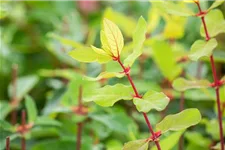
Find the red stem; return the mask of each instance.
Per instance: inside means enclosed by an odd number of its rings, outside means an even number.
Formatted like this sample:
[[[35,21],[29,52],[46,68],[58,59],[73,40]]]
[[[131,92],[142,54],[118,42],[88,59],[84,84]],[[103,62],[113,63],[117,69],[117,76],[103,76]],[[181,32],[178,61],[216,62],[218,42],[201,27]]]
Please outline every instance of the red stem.
[[[21,119],[21,124],[24,131],[26,127],[26,112],[24,109],[22,112]],[[26,150],[26,140],[23,133],[22,132],[21,145],[21,150]]]
[[[17,101],[16,90],[17,81],[18,69],[18,65],[16,64],[15,63],[12,67],[12,89],[13,87],[12,92],[12,98],[11,100],[12,104],[15,104],[15,101]],[[11,124],[15,125],[17,121],[17,114],[16,110],[13,110],[11,113]]]
[[[6,140],[6,150],[10,150],[10,137],[7,137]]]
[[[77,124],[77,137],[76,150],[81,150],[82,136],[82,128],[83,124],[84,123],[80,122],[78,123]],[[78,107],[79,111],[82,111],[82,94],[83,90],[81,84],[79,88],[78,103]]]
[[[220,134],[220,140],[221,150],[224,150],[224,145],[223,134],[222,117],[222,113],[220,105],[221,105],[220,100],[219,88],[221,85],[220,86],[219,81],[217,77],[215,63],[214,65],[214,60],[213,55],[210,56],[210,60],[213,76],[215,85],[216,97],[217,106],[218,114],[219,127],[220,131],[219,130]],[[206,37],[206,41],[210,40],[210,38],[207,28],[205,21],[205,19],[203,15],[201,18],[203,26],[204,26],[204,29]],[[198,7],[200,15],[202,13],[203,13],[201,9],[200,4],[201,3],[197,2],[196,3]]]
[[[81,122],[79,123],[77,123],[77,141],[76,150],[81,150],[81,146],[82,140],[81,142],[82,133],[82,129],[83,123]]]
[[[117,60],[120,65],[123,69],[123,70],[127,77],[132,87],[135,94],[135,98],[136,97],[142,98],[141,97],[138,92],[134,83],[131,77],[129,72],[125,67],[121,61],[119,57]],[[156,137],[152,127],[146,113],[142,113],[145,119],[146,123],[148,126],[149,130],[152,135],[153,139],[155,139],[154,141],[156,145],[158,150],[161,150],[161,148],[158,140],[156,138],[158,137]]]

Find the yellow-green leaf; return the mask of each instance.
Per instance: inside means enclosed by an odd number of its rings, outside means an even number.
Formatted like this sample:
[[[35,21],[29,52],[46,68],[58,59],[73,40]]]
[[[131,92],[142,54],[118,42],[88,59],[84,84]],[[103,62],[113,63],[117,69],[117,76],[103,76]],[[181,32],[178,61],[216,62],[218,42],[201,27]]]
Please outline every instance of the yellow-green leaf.
[[[147,24],[143,17],[140,17],[136,28],[133,34],[133,53],[127,57],[124,61],[124,65],[127,66],[132,66],[133,62],[134,64],[135,59],[136,59],[141,55],[143,50],[142,49],[143,44],[146,38],[145,36],[146,34],[147,28]]]
[[[152,6],[150,10],[149,8],[148,15],[148,27],[147,29],[149,33],[152,33],[155,29],[159,23],[160,21],[160,14],[159,16],[160,10],[156,8],[158,7],[154,7],[154,3],[152,3]]]
[[[104,13],[104,18],[107,18],[115,23],[119,26],[126,36],[130,37],[132,36],[132,32],[131,32],[135,27],[136,24],[134,19],[122,13],[114,11],[112,8],[107,8]]]
[[[163,1],[165,2],[161,5],[164,5],[165,8],[168,13],[174,15],[183,16],[187,17],[189,16],[193,16],[194,14],[194,12],[187,7],[188,6],[181,2],[167,1]]]
[[[110,52],[116,57],[118,57],[120,54],[123,48],[124,44],[124,42],[123,37],[121,32],[117,25],[115,24],[111,21],[105,18],[103,22],[103,28],[105,36],[106,39],[110,48]],[[102,44],[104,44],[103,42]]]
[[[163,139],[160,140],[160,145],[162,150],[169,150],[173,149],[178,142],[180,138],[181,134],[182,135],[184,131],[184,130],[177,132],[175,132],[173,133]],[[151,150],[158,150],[156,146],[155,145],[152,149],[151,147]]]
[[[146,139],[141,139],[143,140],[138,140],[132,141],[125,143],[123,149],[121,150],[147,150],[148,148],[148,141],[147,143]]]
[[[152,109],[156,109],[158,111],[162,111],[167,106],[169,102],[169,98],[163,93],[162,92],[158,92],[150,90],[149,91],[145,93],[145,95],[141,98],[134,98],[133,101],[136,106],[138,111],[141,112],[146,112],[146,113],[150,111]]]
[[[87,80],[92,81],[97,81],[102,79],[106,79],[115,77],[120,78],[124,77],[125,74],[124,73],[112,72],[103,72],[99,74],[96,78],[88,77],[83,77]]]
[[[221,33],[225,33],[225,21],[223,15],[223,14],[220,10],[216,9],[215,10],[211,10],[205,17],[205,20],[208,32],[210,37],[214,37],[219,34]],[[201,36],[205,37],[206,36],[205,34],[204,27],[205,26],[201,25],[200,30]]]
[[[28,116],[28,121],[29,123],[33,123],[36,119],[38,114],[37,112],[37,108],[35,103],[33,99],[33,98],[28,95],[26,95],[25,98],[25,104]]]
[[[183,2],[188,3],[192,3],[199,2],[199,0],[182,0]]]
[[[174,80],[172,85],[175,90],[180,91],[184,91],[186,90],[196,88],[194,89],[199,88],[206,88],[210,86],[210,82],[206,80],[187,80],[183,78],[179,78],[175,80]]]
[[[179,39],[183,37],[184,36],[185,28],[186,18],[185,18],[178,16],[168,16],[167,18],[166,16],[165,22],[166,20],[166,24],[163,32],[164,37],[168,39]]]
[[[133,91],[131,86],[127,86],[122,84],[118,84],[111,86],[112,85],[107,85],[101,88],[97,89],[91,93],[91,94],[84,98],[84,101],[88,102],[93,101],[99,105],[105,107],[113,106],[114,104],[115,103],[120,100],[131,100],[133,98],[132,95]]]
[[[199,40],[195,41],[193,45],[191,46],[190,55],[189,53],[189,58],[194,61],[196,61],[202,57],[209,57],[211,56],[213,51],[216,47],[217,46],[217,42],[216,39],[210,39],[209,41]]]
[[[208,10],[209,11],[217,7],[225,2],[224,0],[215,0],[213,4],[212,4]]]
[[[92,62],[105,63],[111,60],[112,60],[112,58],[108,56],[104,55],[98,54],[92,49],[89,47],[83,47],[85,48],[80,48],[69,52],[69,55],[76,60],[82,62],[89,63],[87,62]]]
[[[62,37],[53,33],[48,33],[47,36],[51,38],[53,38],[59,41],[60,41],[60,43],[71,46],[74,48],[80,48],[84,47],[84,45],[75,41]]]
[[[201,120],[201,115],[198,109],[192,108],[184,110],[179,113],[171,115],[166,116],[161,122],[156,125],[156,129],[164,133],[168,131],[176,131],[183,130],[191,126],[198,124]]]
[[[173,52],[171,47],[167,42],[163,41],[155,41],[157,40],[153,41],[151,47],[152,45],[153,58],[156,63],[161,71],[163,75],[171,81],[181,73],[181,68],[176,62],[176,60]]]

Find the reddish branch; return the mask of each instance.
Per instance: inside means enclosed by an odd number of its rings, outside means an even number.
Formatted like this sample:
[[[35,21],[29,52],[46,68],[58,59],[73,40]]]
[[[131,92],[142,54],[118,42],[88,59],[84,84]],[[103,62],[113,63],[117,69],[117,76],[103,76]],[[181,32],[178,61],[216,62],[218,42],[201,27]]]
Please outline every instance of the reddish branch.
[[[6,150],[10,150],[10,137],[7,137],[6,140]]]
[[[77,137],[76,150],[81,150],[82,136],[82,130],[83,124],[84,123],[80,122],[78,123],[77,124]],[[82,112],[83,108],[82,101],[82,96],[83,90],[81,85],[79,88],[78,103],[78,112]]]
[[[22,124],[21,124],[23,129],[22,133],[21,144],[21,150],[26,150],[26,141],[24,135],[24,134],[26,131],[25,132],[26,126],[26,111],[24,110],[22,111],[21,120]]]
[[[214,61],[213,55],[211,55],[210,58],[211,66],[214,80],[216,95],[217,107],[218,113],[218,117],[220,133],[220,140],[221,150],[224,150],[224,145],[223,134],[222,117],[221,104],[220,100],[219,87],[221,86],[220,82],[217,77],[215,64]],[[210,35],[209,35],[205,20],[205,15],[202,15],[201,18],[205,33],[206,37],[206,41],[210,40]],[[196,1],[195,3],[197,4],[199,10],[199,14],[204,14],[206,13],[202,11],[200,5],[200,3]]]
[[[11,113],[11,124],[15,125],[17,121],[17,113],[15,109],[14,109],[17,105],[17,95],[16,97],[17,93],[16,91],[17,83],[18,67],[18,65],[14,64],[12,68],[12,95],[11,104],[13,107],[13,111]]]
[[[129,67],[127,68],[124,66],[120,59],[120,58],[119,56],[116,60],[114,57],[114,60],[118,62],[123,69],[123,70],[127,77],[132,87],[135,94],[134,97],[141,98],[141,96],[138,92],[134,83],[130,75],[130,69]],[[152,138],[156,145],[158,150],[161,150],[160,145],[158,139],[159,135],[158,137],[154,132],[149,120],[146,113],[142,113],[148,126],[149,130],[152,135]]]

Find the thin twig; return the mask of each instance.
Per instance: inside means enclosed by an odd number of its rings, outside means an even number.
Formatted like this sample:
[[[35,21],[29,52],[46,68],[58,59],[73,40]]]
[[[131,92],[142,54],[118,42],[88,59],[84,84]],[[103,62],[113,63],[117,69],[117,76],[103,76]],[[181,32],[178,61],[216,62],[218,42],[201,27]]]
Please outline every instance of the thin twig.
[[[219,130],[220,136],[220,140],[221,150],[224,150],[224,142],[222,121],[222,116],[220,99],[219,88],[221,85],[220,86],[219,81],[217,77],[215,64],[214,63],[214,59],[212,54],[210,57],[210,61],[213,75],[215,87],[216,94],[216,98],[218,114]],[[201,18],[205,33],[206,37],[206,41],[210,40],[210,36],[208,31],[204,16],[201,17]],[[200,15],[201,14],[203,13],[201,9],[200,4],[197,0],[195,3],[197,4],[199,11]]]

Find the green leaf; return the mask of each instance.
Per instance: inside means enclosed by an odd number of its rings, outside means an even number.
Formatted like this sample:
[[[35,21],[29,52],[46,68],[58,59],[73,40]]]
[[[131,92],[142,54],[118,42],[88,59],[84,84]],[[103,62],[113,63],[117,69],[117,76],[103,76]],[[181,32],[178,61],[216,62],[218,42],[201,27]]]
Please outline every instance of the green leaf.
[[[12,131],[13,130],[13,126],[9,123],[4,120],[0,120],[0,128],[4,129],[6,131]]]
[[[174,3],[173,1],[163,1],[165,2],[161,5],[164,5],[165,8],[168,13],[173,15],[182,16],[188,17],[189,16],[194,16],[194,12],[187,7],[188,6],[181,2],[181,3],[176,2],[178,3]]]
[[[165,139],[160,140],[160,145],[162,150],[169,150],[173,149],[178,142],[180,138],[181,135],[183,134],[184,130],[183,131],[175,132],[164,138]],[[157,150],[157,147],[155,146],[150,150]]]
[[[213,139],[218,140],[220,139],[220,134],[219,130],[220,131],[219,129],[218,120],[214,119],[210,120],[204,120],[204,124],[206,125],[206,132],[211,135]],[[225,121],[222,122],[223,128],[225,128]],[[223,131],[223,135],[225,136],[225,131]]]
[[[163,133],[167,132],[168,131],[177,131],[182,130],[194,125],[198,124],[201,120],[201,115],[198,109],[192,108],[184,110],[181,112],[173,115],[169,115],[164,118],[161,122],[156,125],[157,130],[159,130]]]
[[[153,40],[155,41],[152,41],[153,58],[161,71],[162,71],[163,75],[171,81],[177,76],[181,73],[181,67],[177,65],[175,57],[171,47],[167,42],[163,41],[159,41]]]
[[[124,33],[126,35],[130,37],[132,36],[132,32],[130,32],[134,29],[136,24],[135,25],[135,20],[133,18],[126,15],[122,13],[114,11],[112,8],[107,8],[104,13],[104,18],[107,18],[117,24]]]
[[[88,47],[83,47],[85,48],[80,48],[69,52],[69,55],[74,59],[80,62],[84,62],[87,63],[92,62],[105,63],[111,60],[112,60],[112,58],[108,56],[99,54],[96,53],[92,48]]]
[[[0,121],[1,119],[5,119],[5,117],[10,113],[12,109],[11,105],[7,102],[2,100],[0,100]]]
[[[147,29],[148,33],[152,33],[157,27],[160,22],[160,9],[157,8],[157,6],[155,6],[155,3],[151,3],[151,9],[149,9],[148,14],[148,20],[147,27],[148,25]]]
[[[210,82],[206,80],[192,80],[192,81],[184,79],[185,78],[176,78],[178,79],[174,80],[172,85],[175,90],[180,91],[184,91],[186,90],[196,88],[194,89],[201,88],[205,88],[210,87]]]
[[[116,140],[112,139],[112,140],[107,141],[106,145],[106,149],[109,150],[115,150],[122,149],[123,145],[121,141],[120,140]]]
[[[205,148],[206,150],[209,144],[210,146],[211,140],[205,137],[200,133],[196,132],[187,132],[186,134],[185,132],[185,137],[189,142],[194,144]]]
[[[42,117],[37,117],[37,118],[34,123],[36,124],[34,125],[47,126],[61,126],[61,123],[58,121],[51,118],[49,118],[44,116]]]
[[[136,28],[133,34],[133,53],[127,57],[124,61],[124,65],[126,66],[130,66],[131,67],[135,60],[141,55],[143,50],[142,49],[143,44],[146,38],[147,26],[147,24],[143,17],[140,17]]]
[[[41,76],[46,77],[59,77],[64,78],[70,80],[75,79],[73,78],[77,78],[77,76],[79,76],[74,70],[70,69],[58,69],[52,70],[46,69],[42,69],[37,73]]]
[[[185,33],[185,25],[187,21],[187,18],[177,16],[165,15],[164,16],[166,24],[164,28],[163,34],[165,38],[170,39],[179,39],[183,37]]]
[[[147,139],[141,139],[143,140],[138,140],[132,141],[125,143],[123,149],[121,150],[148,150],[148,141],[145,140]]]
[[[63,138],[51,139],[43,140],[32,145],[30,149],[31,150],[50,150],[48,149],[57,150],[71,150],[72,147],[76,146],[76,142],[75,138],[69,137],[71,136],[67,137],[66,136]],[[93,142],[91,138],[92,137],[82,136],[82,143],[81,150],[88,150],[92,149],[93,145],[92,144]]]
[[[144,98],[136,98],[136,96],[133,100],[133,101],[136,106],[138,111],[141,112],[146,112],[146,113],[150,111],[152,109],[156,109],[157,111],[161,111],[165,109],[165,108],[168,104],[169,103],[169,99],[164,93],[160,92],[158,92],[150,90],[151,91],[146,92],[144,96],[142,97]]]
[[[195,41],[193,45],[191,46],[190,55],[189,53],[189,58],[194,61],[196,61],[202,57],[207,57],[211,56],[213,51],[216,47],[217,46],[217,42],[216,39],[212,38],[214,39],[210,39],[209,41],[199,40]]]
[[[225,21],[223,15],[223,14],[220,10],[216,9],[215,10],[211,10],[205,17],[205,20],[207,27],[208,32],[210,37],[214,37],[219,34],[221,33],[225,33]],[[201,25],[200,30],[201,36],[205,37],[205,34],[204,27],[205,26]]]
[[[28,75],[30,76],[19,77],[17,81],[16,88],[16,96],[18,101],[22,99],[37,83],[39,79],[38,77],[33,75]],[[14,96],[13,95],[13,89],[12,84],[10,84],[8,90],[10,97]]]
[[[103,24],[103,31],[105,31],[100,34],[104,34],[107,41],[107,45],[109,46],[110,50],[110,52],[114,55],[112,56],[118,57],[120,54],[123,48],[124,44],[123,36],[120,30],[116,24],[115,24],[111,21],[105,18],[104,17]],[[104,43],[101,44],[104,45]]]
[[[89,81],[98,81],[103,79],[107,79],[115,77],[120,78],[124,77],[125,74],[124,73],[112,72],[103,72],[99,74],[96,78],[88,77],[87,76],[83,78]]]
[[[29,123],[33,123],[36,119],[38,114],[36,105],[33,99],[33,98],[28,95],[26,95],[25,98],[25,104],[28,116],[28,121]]]
[[[137,132],[138,128],[136,124],[133,119],[130,118],[127,114],[120,112],[114,112],[110,114],[103,113],[105,114],[90,114],[90,118],[91,118],[96,121],[103,124],[108,128],[115,132],[128,136],[130,135],[128,135],[130,132],[130,128],[133,131]]]
[[[115,103],[120,100],[131,100],[133,98],[132,95],[133,91],[131,86],[126,86],[122,84],[115,84],[117,85],[109,86],[111,85],[106,85],[105,87],[97,89],[98,90],[93,91],[93,93],[87,97],[84,97],[84,101],[88,102],[93,101],[99,105],[105,107],[113,106],[114,104]]]
[[[224,0],[215,0],[213,4],[212,4],[208,10],[209,11],[215,8],[224,3]]]
[[[51,38],[53,38],[59,41],[61,42],[59,43],[63,43],[61,44],[72,46],[74,48],[82,48],[85,46],[82,44],[74,41],[60,36],[55,34],[56,33],[48,33],[47,36]]]

